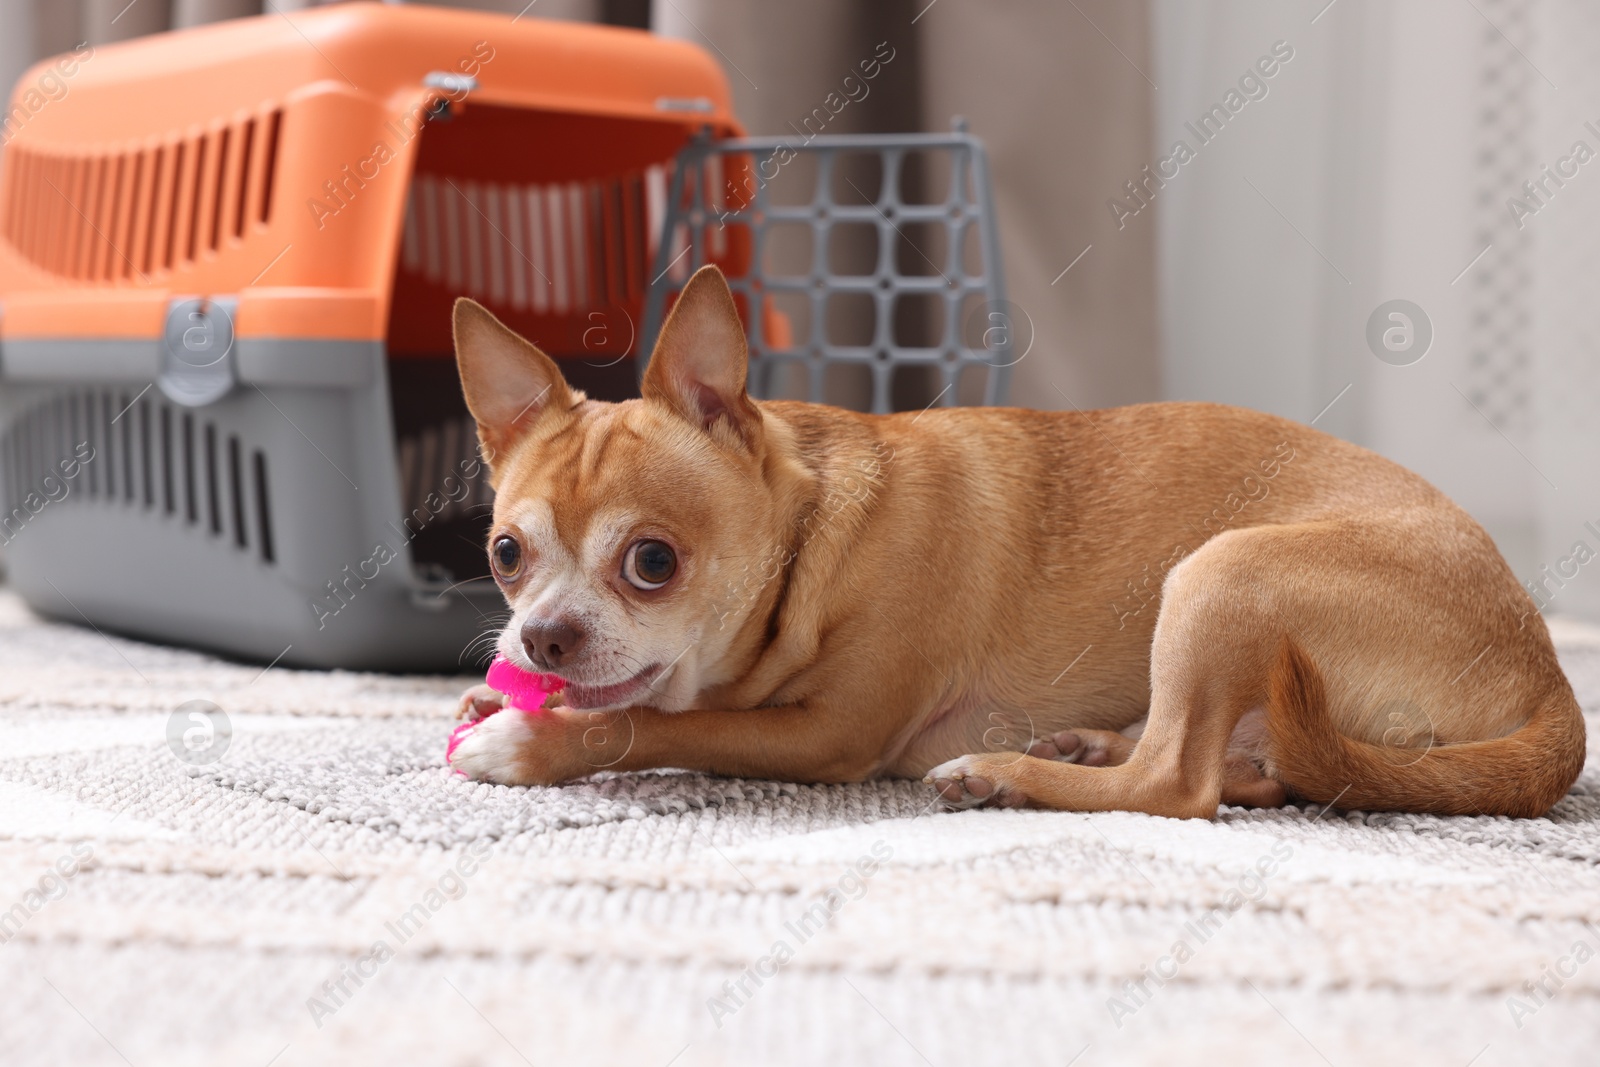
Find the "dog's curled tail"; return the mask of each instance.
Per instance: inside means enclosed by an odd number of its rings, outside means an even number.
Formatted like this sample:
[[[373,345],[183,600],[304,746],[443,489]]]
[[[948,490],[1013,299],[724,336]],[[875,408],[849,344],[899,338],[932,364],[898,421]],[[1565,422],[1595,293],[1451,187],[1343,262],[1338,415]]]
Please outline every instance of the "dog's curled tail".
[[[1566,685],[1535,700],[1525,724],[1508,735],[1490,740],[1434,745],[1425,749],[1381,746],[1349,738],[1337,732],[1330,713],[1322,674],[1295,641],[1285,638],[1269,682],[1268,719],[1270,750],[1278,778],[1296,795],[1321,803],[1336,803],[1340,809],[1405,811],[1453,815],[1541,816],[1565,794],[1581,772],[1585,756],[1585,726],[1579,705]]]

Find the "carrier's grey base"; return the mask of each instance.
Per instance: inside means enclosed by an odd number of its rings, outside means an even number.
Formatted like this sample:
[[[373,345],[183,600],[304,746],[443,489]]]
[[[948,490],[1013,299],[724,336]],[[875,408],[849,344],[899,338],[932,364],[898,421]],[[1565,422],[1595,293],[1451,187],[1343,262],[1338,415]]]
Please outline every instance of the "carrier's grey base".
[[[452,588],[447,578],[416,574],[403,517],[383,345],[373,343],[364,352],[365,371],[340,383],[294,381],[293,367],[320,367],[314,351],[296,351],[216,403],[190,409],[170,402],[145,378],[109,376],[119,361],[32,358],[11,364],[0,392],[0,524],[0,546],[9,580],[33,609],[55,619],[156,641],[200,647],[259,662],[293,666],[410,671],[473,671],[482,657],[464,655],[475,637],[494,627],[505,606],[491,580]],[[65,477],[79,446],[93,449],[93,458]],[[282,353],[243,353],[242,366]],[[336,343],[340,362],[350,364],[349,343]]]
[[[503,613],[503,600],[452,592],[439,598],[439,608],[418,608],[438,594],[419,593],[391,584],[370,586],[320,628],[308,611],[306,599],[283,587],[239,602],[198,595],[202,583],[160,583],[127,576],[114,591],[77,590],[70,598],[41,580],[36,560],[12,565],[12,586],[35,611],[48,618],[140,640],[191,647],[253,662],[288,667],[406,672],[477,673],[484,667],[482,654],[462,655],[476,636],[495,626],[495,612]],[[74,537],[63,538],[47,563],[104,548],[91,529],[81,526]],[[142,557],[153,575],[165,566],[181,567],[183,561],[165,561],[155,552]],[[108,649],[108,663],[124,666]],[[139,598],[138,605],[125,601],[130,594]]]

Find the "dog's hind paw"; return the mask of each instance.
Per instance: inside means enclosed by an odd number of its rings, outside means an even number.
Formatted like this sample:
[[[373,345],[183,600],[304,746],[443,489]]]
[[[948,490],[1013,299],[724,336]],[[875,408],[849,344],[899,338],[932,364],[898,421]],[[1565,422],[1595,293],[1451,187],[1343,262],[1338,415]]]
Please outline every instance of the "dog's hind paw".
[[[1017,760],[1016,754],[983,754],[962,756],[939,765],[928,772],[922,781],[933,786],[947,809],[962,810],[979,807],[1019,807],[1027,802],[1026,796],[1004,784],[1003,776],[995,773],[1000,768],[992,763],[997,759]]]

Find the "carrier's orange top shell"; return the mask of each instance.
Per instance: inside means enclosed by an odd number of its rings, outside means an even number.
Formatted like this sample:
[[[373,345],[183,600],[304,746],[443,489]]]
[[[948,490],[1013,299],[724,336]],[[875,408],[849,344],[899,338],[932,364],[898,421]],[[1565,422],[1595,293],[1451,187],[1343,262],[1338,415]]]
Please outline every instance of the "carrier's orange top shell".
[[[172,297],[239,295],[236,329],[241,337],[384,339],[408,195],[427,113],[445,106],[476,121],[437,141],[434,155],[470,145],[455,174],[484,181],[565,181],[627,173],[666,159],[701,126],[720,136],[738,136],[725,77],[699,47],[630,30],[437,8],[359,3],[229,22],[69,54],[35,65],[19,82],[4,120],[0,178],[0,338],[159,338]]]

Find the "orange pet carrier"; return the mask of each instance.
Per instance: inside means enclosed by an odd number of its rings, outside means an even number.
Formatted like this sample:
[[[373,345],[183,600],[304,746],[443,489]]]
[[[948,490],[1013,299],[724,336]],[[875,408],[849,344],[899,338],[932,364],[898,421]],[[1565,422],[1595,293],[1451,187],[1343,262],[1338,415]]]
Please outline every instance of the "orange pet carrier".
[[[796,341],[760,270],[763,183],[752,183],[759,146],[728,156],[740,133],[720,68],[697,47],[635,31],[423,7],[351,4],[177,32],[46,61],[23,76],[13,96],[0,175],[0,540],[10,581],[37,611],[118,631],[297,665],[448,669],[503,606],[486,569],[483,544],[490,498],[451,356],[450,303],[470,295],[555,356],[575,385],[608,400],[636,395],[642,337],[694,265],[716,260],[734,277],[757,355],[889,361],[889,354]],[[983,223],[987,272],[967,270],[952,292],[999,297],[986,190],[979,209],[959,206],[950,219]],[[955,134],[937,142],[982,159],[972,140]],[[721,192],[708,197],[704,176],[714,163]],[[967,205],[977,176],[951,196]],[[961,360],[994,354],[958,345]]]

